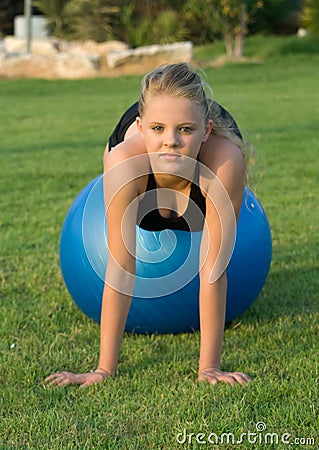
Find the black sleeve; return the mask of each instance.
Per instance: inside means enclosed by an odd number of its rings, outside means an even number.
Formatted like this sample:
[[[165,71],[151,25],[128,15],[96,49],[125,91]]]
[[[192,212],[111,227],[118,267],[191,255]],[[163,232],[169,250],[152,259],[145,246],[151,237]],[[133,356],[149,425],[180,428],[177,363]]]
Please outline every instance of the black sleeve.
[[[139,115],[138,102],[136,102],[124,113],[111,135],[109,139],[109,151],[118,144],[124,140],[125,134],[129,127],[135,120]]]
[[[215,101],[213,101],[211,109],[212,113],[212,117],[215,124],[215,126],[220,127],[226,127],[225,126],[230,129],[236,135],[242,140],[242,135],[237,124],[231,114],[222,106]]]

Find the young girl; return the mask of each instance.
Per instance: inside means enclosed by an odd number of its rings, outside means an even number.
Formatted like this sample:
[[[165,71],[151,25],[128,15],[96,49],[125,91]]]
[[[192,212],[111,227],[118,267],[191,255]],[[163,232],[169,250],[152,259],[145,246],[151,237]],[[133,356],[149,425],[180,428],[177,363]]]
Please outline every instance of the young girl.
[[[46,378],[53,385],[65,386],[72,383],[87,386],[115,376],[122,337],[133,294],[135,271],[135,242],[136,224],[148,230],[179,229],[190,231],[203,230],[200,254],[200,290],[199,297],[200,319],[200,350],[198,380],[214,384],[219,381],[232,384],[249,382],[251,377],[241,372],[223,372],[220,366],[220,361],[224,328],[227,284],[225,272],[232,248],[236,223],[242,200],[246,172],[241,135],[231,116],[219,105],[207,97],[201,77],[184,62],[159,67],[144,77],[139,101],[126,112],[110,138],[104,157],[104,183],[109,255],[105,278],[100,325],[100,357],[97,369],[89,373],[79,374],[61,371]]]

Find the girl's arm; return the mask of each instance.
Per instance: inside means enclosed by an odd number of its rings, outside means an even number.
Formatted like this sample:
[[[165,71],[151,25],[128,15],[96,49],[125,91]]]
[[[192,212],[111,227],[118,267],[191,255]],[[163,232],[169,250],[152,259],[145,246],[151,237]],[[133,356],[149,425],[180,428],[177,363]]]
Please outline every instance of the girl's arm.
[[[123,151],[111,153],[104,158],[104,192],[107,222],[108,246],[108,261],[103,294],[100,327],[100,355],[98,368],[94,371],[86,373],[58,372],[49,376],[46,380],[53,385],[65,386],[71,384],[77,384],[81,386],[88,386],[95,383],[100,383],[107,377],[111,377],[115,375],[122,338],[133,292],[135,276],[135,229],[137,206],[136,198],[138,194],[137,183],[134,173],[134,163],[125,158],[125,148]]]
[[[105,161],[104,182],[104,189],[108,236],[108,259],[103,296],[100,326],[100,357],[97,371],[101,371],[114,377],[116,370],[121,342],[130,306],[134,287],[135,275],[135,229],[137,210],[137,203],[136,199],[138,195],[137,184],[133,174],[135,164],[126,159],[115,163],[111,160],[117,157],[110,154]]]
[[[248,375],[238,372],[223,372],[220,367],[220,363],[225,321],[226,299],[227,285],[226,269],[232,250],[237,219],[241,206],[244,184],[245,167],[243,157],[239,149],[228,141],[223,139],[217,139],[213,137],[214,147],[214,159],[209,168],[217,175],[209,180],[206,202],[206,218],[201,247],[200,294],[200,327],[201,335],[200,340],[199,381],[205,380],[212,384],[221,381],[231,384],[244,383],[251,380]],[[209,166],[209,161],[206,161],[206,166]]]

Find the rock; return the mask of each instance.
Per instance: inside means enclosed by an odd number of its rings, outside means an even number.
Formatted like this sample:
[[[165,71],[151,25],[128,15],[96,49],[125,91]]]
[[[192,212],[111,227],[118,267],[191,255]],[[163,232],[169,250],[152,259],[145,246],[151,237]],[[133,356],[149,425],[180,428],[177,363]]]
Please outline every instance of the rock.
[[[70,79],[85,78],[97,76],[100,62],[96,58],[77,55],[60,54],[54,55],[34,55],[23,55],[3,58],[0,67],[0,77],[9,78],[34,78],[53,79],[57,78]]]
[[[47,38],[43,39],[32,39],[31,44],[31,54],[51,55],[56,55],[59,51],[58,40],[54,38]],[[6,52],[11,53],[26,53],[26,40],[22,38],[11,36],[6,36],[4,39],[4,47]]]
[[[117,41],[110,41],[102,43],[98,43],[89,40],[81,42],[75,41],[68,41],[52,37],[41,39],[31,39],[31,53],[26,55],[26,39],[10,36],[6,36],[2,42],[0,54],[0,77],[43,78],[47,79],[60,78],[70,79],[75,78],[83,78],[101,76],[116,76],[124,74],[143,74],[161,64],[173,62],[191,61],[193,47],[191,42],[183,42],[172,44],[141,47],[131,50],[125,43]]]
[[[68,52],[74,54],[82,54],[88,55],[93,54],[104,55],[106,56],[109,52],[118,51],[123,51],[128,49],[128,45],[126,43],[118,41],[109,41],[98,43],[92,40],[87,40],[82,42],[74,41],[69,43]]]
[[[88,56],[79,55],[61,54],[56,58],[56,71],[59,78],[67,78],[71,79],[76,78],[82,78],[95,76],[97,75],[100,64],[99,56],[92,55]]]
[[[68,41],[52,37],[46,37],[48,38],[34,39],[31,40],[31,54],[52,55],[59,53],[67,53],[75,55],[102,55],[106,56],[110,51],[123,51],[128,49],[128,44],[118,41],[109,41],[101,43],[97,43],[91,40],[82,41]],[[6,52],[10,53],[14,53],[18,52],[22,53],[26,53],[26,40],[23,38],[12,36],[6,36],[3,41],[3,45]]]
[[[179,43],[160,45],[155,45],[140,47],[135,49],[117,50],[111,51],[108,53],[106,58],[108,67],[113,69],[125,65],[125,64],[148,63],[155,59],[157,65],[161,59],[161,63],[184,62],[188,62],[192,60],[193,46],[191,42],[181,42]]]

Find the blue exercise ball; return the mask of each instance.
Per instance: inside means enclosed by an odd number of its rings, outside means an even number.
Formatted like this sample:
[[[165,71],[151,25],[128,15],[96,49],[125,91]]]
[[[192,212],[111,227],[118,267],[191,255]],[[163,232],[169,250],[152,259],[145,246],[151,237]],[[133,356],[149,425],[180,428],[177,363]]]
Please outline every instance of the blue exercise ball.
[[[126,331],[138,333],[172,333],[189,332],[199,329],[199,278],[198,274],[199,254],[202,231],[192,232],[177,230],[148,231],[136,226],[136,279],[133,298],[126,325]],[[71,296],[80,309],[90,318],[99,323],[100,317],[105,272],[107,264],[107,234],[103,190],[103,176],[101,175],[89,183],[78,195],[69,209],[62,228],[60,243],[60,257],[61,269],[66,286]],[[237,228],[236,239],[232,255],[226,271],[228,280],[226,314],[226,323],[230,322],[245,312],[258,296],[264,286],[270,267],[272,252],[271,232],[267,217],[260,203],[252,191],[245,187]]]

